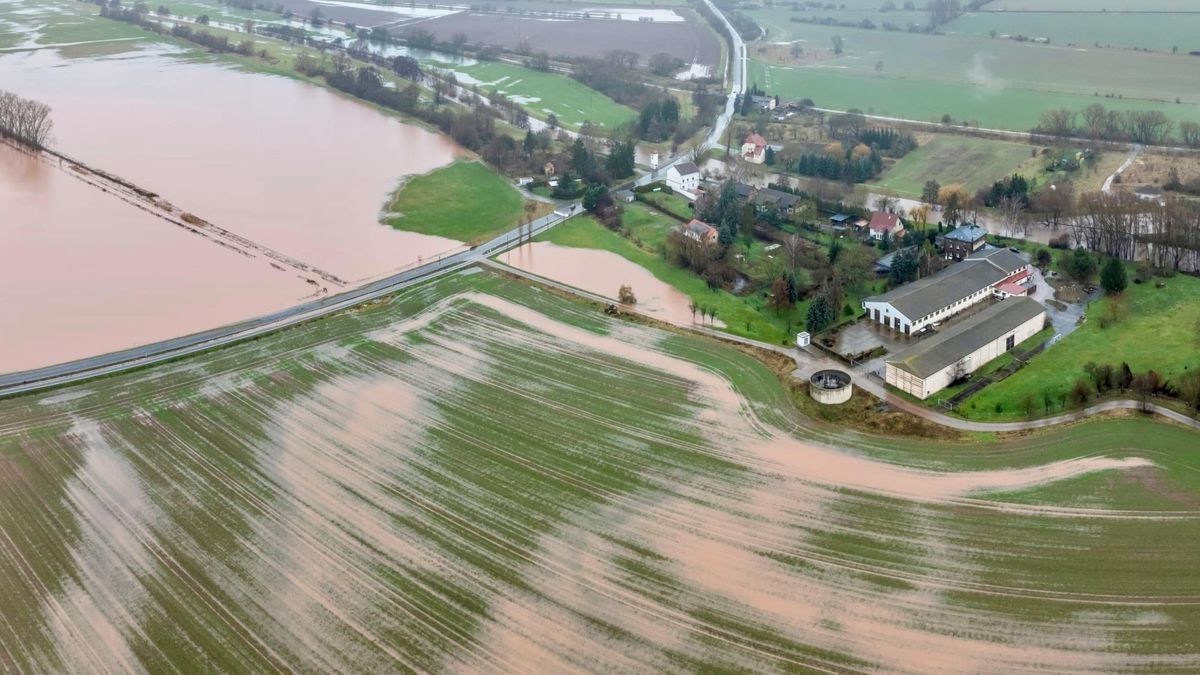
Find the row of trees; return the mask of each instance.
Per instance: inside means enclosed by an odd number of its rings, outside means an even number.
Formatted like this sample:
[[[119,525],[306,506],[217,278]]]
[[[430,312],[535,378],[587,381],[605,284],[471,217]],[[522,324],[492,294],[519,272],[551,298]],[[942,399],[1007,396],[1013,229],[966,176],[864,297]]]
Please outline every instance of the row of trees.
[[[1177,141],[1192,148],[1200,148],[1200,123],[1185,121],[1178,124],[1178,136],[1174,135],[1175,124],[1162,111],[1122,111],[1110,110],[1097,103],[1078,111],[1063,108],[1048,110],[1042,114],[1038,126],[1033,129],[1034,133],[1054,136],[1090,138],[1098,140],[1141,143],[1151,145],[1161,145],[1170,141]]]
[[[1184,199],[1168,198],[1160,202],[1142,200],[1129,193],[1117,192],[1108,193],[1096,192],[1082,194],[1066,221],[1076,244],[1107,255],[1125,260],[1133,260],[1145,254],[1159,266],[1179,270],[1186,260],[1195,260],[1200,253],[1200,206]]]
[[[27,99],[9,91],[0,90],[0,134],[36,148],[42,148],[49,141],[53,127],[50,105],[30,99]]]

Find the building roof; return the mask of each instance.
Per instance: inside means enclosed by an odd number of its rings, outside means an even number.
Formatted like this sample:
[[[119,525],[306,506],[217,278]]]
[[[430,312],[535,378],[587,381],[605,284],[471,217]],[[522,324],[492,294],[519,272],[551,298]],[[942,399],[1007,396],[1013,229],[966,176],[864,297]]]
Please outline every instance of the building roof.
[[[964,224],[945,234],[943,238],[968,243],[973,243],[985,237],[989,233],[986,229],[977,225],[968,225]]]
[[[1014,297],[996,303],[962,322],[931,338],[923,340],[889,360],[888,364],[906,371],[919,378],[924,379],[956,363],[1017,327],[1045,312],[1044,307],[1033,299],[1025,297]]]
[[[746,137],[744,144],[753,144],[757,148],[762,147],[763,149],[767,145],[765,139],[760,135],[756,133],[752,133]]]
[[[753,200],[755,204],[764,205],[774,204],[780,207],[789,208],[800,202],[800,197],[792,194],[770,188],[765,188],[758,191]]]
[[[684,162],[671,166],[675,170],[682,176],[690,175],[699,173],[699,168],[692,162]]]
[[[899,254],[906,253],[916,253],[916,246],[908,246],[893,251],[876,260],[874,264],[877,270],[890,271],[895,259]]]
[[[682,232],[696,237],[702,239],[716,232],[716,228],[709,224],[703,222],[696,219],[693,219],[688,222],[677,226]]]
[[[873,212],[871,218],[868,228],[872,231],[883,232],[890,232],[896,229],[899,223],[899,217],[895,214],[883,212]]]
[[[754,187],[750,185],[740,182],[735,182],[733,188],[736,196],[745,199],[750,197],[754,192]]]
[[[963,261],[932,275],[897,287],[881,295],[867,298],[866,301],[888,303],[911,321],[918,321],[1005,278],[1008,274],[982,261]]]
[[[844,223],[852,218],[850,215],[839,213],[830,217],[830,222],[840,223]]]
[[[1001,271],[1007,276],[1029,265],[1027,261],[1019,255],[1006,248],[984,248],[967,257],[965,261],[985,260]]]
[[[1014,296],[1026,294],[1029,290],[1029,288],[1017,282],[1007,281],[1000,283],[996,288],[996,290]]]

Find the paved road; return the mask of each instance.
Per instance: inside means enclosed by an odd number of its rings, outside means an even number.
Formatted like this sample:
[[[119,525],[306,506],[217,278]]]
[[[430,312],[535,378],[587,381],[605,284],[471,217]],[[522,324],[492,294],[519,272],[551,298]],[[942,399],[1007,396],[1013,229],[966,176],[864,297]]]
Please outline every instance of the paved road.
[[[155,364],[256,337],[345,309],[395,292],[412,285],[480,262],[519,243],[522,233],[519,227],[473,249],[417,264],[385,278],[346,292],[313,300],[290,308],[242,322],[151,344],[30,370],[0,375],[0,397],[34,391]],[[711,0],[704,0],[726,24],[734,42],[732,53],[734,65],[730,91],[725,110],[716,121],[704,147],[718,142],[732,119],[734,103],[744,84],[746,67],[744,43]],[[533,235],[539,234],[581,210],[578,202],[562,205],[559,210],[532,223]],[[687,158],[682,155],[671,159],[664,168]],[[637,182],[647,182],[647,176],[640,176]]]
[[[1110,194],[1112,190],[1112,186],[1118,176],[1122,175],[1134,162],[1144,149],[1144,145],[1134,144],[1129,155],[1119,167],[1107,178],[1102,187],[1103,194]]]
[[[277,312],[246,321],[160,342],[37,369],[0,375],[0,396],[12,395],[80,381],[174,359],[262,335],[315,318],[333,313],[395,292],[417,283],[466,267],[517,244],[523,234],[515,228],[476,248],[422,263],[388,277],[347,292],[314,300]],[[532,222],[532,234],[540,234],[565,219],[565,215],[555,212]],[[579,210],[578,204],[570,204],[560,208]]]

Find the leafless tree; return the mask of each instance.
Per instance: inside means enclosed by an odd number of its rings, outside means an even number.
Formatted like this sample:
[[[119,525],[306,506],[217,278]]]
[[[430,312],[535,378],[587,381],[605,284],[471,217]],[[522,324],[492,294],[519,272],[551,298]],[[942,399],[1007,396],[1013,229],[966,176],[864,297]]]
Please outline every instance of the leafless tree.
[[[0,90],[0,134],[37,148],[43,147],[49,140],[53,127],[53,123],[50,117],[51,109],[49,105],[30,99],[26,99],[10,92]]]

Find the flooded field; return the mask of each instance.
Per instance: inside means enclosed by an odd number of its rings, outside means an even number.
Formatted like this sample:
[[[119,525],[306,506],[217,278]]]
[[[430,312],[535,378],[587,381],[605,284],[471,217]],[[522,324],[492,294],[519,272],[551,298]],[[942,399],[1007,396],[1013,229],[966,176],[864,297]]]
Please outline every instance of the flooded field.
[[[631,286],[638,301],[636,305],[638,310],[666,322],[678,325],[691,325],[693,321],[689,297],[653,276],[648,270],[614,253],[602,250],[566,247],[547,242],[532,242],[510,251],[501,257],[501,261],[511,266],[606,298],[615,299],[622,284]]]
[[[199,331],[285,307],[315,292],[295,271],[275,269],[260,259],[251,259],[214,244],[124,202],[31,155],[0,142],[0,284],[3,312],[0,316],[0,372],[10,372],[70,360]]]
[[[448,139],[321,88],[282,77],[240,72],[220,65],[177,58],[160,47],[149,47],[110,58],[65,60],[50,50],[0,55],[0,80],[6,88],[52,105],[55,128],[51,147],[90,166],[115,174],[228,233],[227,237],[199,237],[86,186],[54,166],[37,167],[6,149],[3,154],[5,185],[0,185],[0,240],[23,254],[19,264],[0,268],[0,281],[24,311],[1,318],[0,371],[20,370],[181,335],[288,306],[314,292],[335,292],[462,247],[458,241],[397,230],[379,223],[380,210],[401,178],[449,164],[457,149]],[[316,272],[302,275],[320,282],[315,288],[290,266],[275,264],[263,251]],[[86,340],[79,337],[85,327],[103,325]]]
[[[533,672],[857,671],[966,672],[1195,670],[1200,664],[1195,636],[1200,627],[1200,496],[1194,432],[1138,419],[1096,422],[987,443],[954,444],[842,434],[799,416],[773,373],[756,359],[713,342],[607,318],[593,307],[478,271],[410,289],[386,304],[317,322],[185,362],[0,404],[0,660],[11,669],[34,672],[218,670]]]

